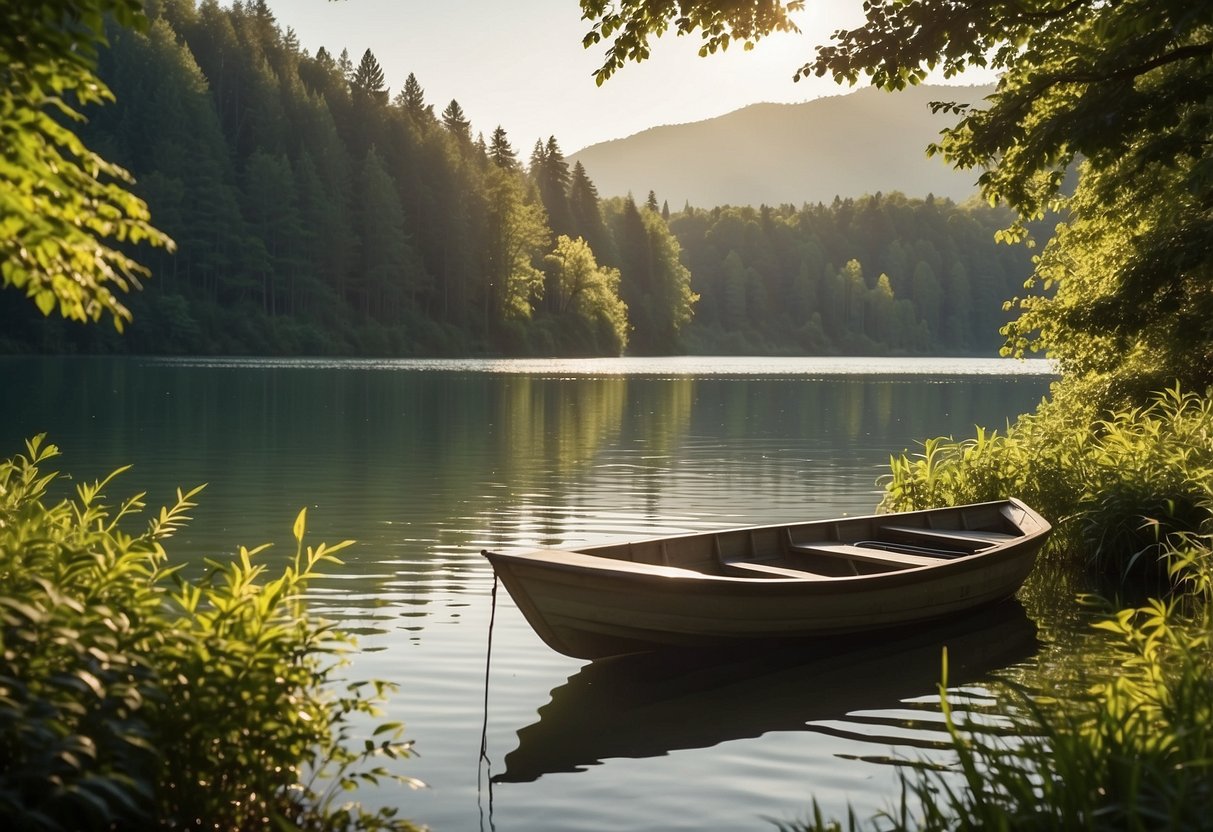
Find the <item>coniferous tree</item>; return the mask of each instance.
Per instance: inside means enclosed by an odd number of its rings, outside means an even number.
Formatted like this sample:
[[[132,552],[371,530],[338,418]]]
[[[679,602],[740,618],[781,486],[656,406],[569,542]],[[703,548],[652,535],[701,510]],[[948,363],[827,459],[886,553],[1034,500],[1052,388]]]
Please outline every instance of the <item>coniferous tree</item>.
[[[432,106],[425,104],[424,90],[411,71],[393,103],[400,107],[410,117],[415,125],[429,124],[436,121]]]
[[[571,182],[568,164],[554,136],[550,136],[546,143],[538,142],[532,155],[531,168],[531,175],[536,184],[552,230],[556,235],[576,236],[576,230],[569,207],[569,189]]]
[[[497,166],[506,170],[517,170],[519,166],[516,153],[510,144],[506,131],[499,124],[493,132],[488,152],[490,158]]]
[[[338,58],[336,66],[337,71],[344,80],[348,83],[352,81],[355,70],[347,48],[343,48]]]
[[[396,189],[376,149],[372,147],[366,154],[360,171],[357,214],[362,245],[360,279],[356,288],[358,305],[365,320],[376,319],[389,324],[398,320],[416,271],[404,233],[405,217]]]
[[[522,180],[508,171],[495,167],[490,169],[485,179],[488,213],[482,270],[486,278],[482,299],[485,330],[499,329],[503,321],[529,318],[543,291],[543,272],[534,266],[536,259],[550,243],[550,233],[544,219],[542,207],[528,200]]]
[[[466,117],[462,108],[456,100],[452,99],[442,113],[442,123],[450,134],[458,141],[471,142],[470,122]]]
[[[369,47],[363,54],[359,64],[353,74],[350,82],[353,90],[369,97],[382,104],[386,104],[389,92],[385,85],[385,76],[379,63]]]
[[[292,310],[295,304],[296,274],[301,246],[301,228],[295,191],[295,178],[286,157],[256,150],[246,164],[244,188],[245,213],[255,252],[254,270],[260,287],[260,303],[265,314],[271,318]]]
[[[585,239],[590,246],[599,263],[613,265],[618,264],[618,252],[606,226],[602,211],[598,192],[594,184],[590,179],[582,163],[579,161],[574,164],[570,180],[568,201],[575,235]]]

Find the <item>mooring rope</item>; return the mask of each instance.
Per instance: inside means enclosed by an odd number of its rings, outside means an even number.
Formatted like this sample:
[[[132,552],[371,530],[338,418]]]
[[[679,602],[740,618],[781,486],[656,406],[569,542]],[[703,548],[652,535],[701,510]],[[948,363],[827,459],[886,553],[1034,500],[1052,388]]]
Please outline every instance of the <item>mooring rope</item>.
[[[480,810],[480,826],[483,831],[485,824],[485,816],[483,804],[481,800],[481,784],[487,780],[488,802],[488,828],[495,831],[493,816],[493,797],[491,769],[492,763],[487,753],[488,727],[489,687],[494,624],[495,620],[498,580],[495,570],[491,595],[491,606],[486,653],[484,688],[482,733],[481,737],[480,758],[478,765],[478,803]]]

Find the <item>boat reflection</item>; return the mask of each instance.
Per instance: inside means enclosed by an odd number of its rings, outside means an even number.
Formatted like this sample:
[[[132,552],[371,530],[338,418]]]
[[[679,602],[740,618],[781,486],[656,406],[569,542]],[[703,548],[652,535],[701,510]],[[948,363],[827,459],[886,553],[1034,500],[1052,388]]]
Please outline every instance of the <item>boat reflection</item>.
[[[538,721],[517,731],[518,746],[504,757],[505,772],[492,777],[493,782],[528,782],[550,773],[581,771],[609,758],[643,758],[663,755],[675,750],[706,747],[776,731],[814,730],[806,723],[842,719],[850,712],[895,707],[903,700],[936,692],[940,676],[942,647],[947,646],[950,687],[979,681],[993,671],[1028,658],[1037,647],[1036,629],[1018,601],[1010,600],[961,618],[911,631],[731,653],[727,655],[683,652],[634,654],[589,663],[551,693],[551,701],[538,709]]]

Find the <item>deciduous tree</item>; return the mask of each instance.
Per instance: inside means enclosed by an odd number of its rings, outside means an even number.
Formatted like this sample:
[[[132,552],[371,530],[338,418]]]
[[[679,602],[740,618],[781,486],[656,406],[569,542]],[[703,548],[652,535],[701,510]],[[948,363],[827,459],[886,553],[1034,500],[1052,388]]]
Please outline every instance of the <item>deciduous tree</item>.
[[[557,240],[554,250],[545,257],[545,265],[554,278],[550,283],[555,286],[556,296],[553,306],[557,315],[572,316],[581,319],[581,326],[606,335],[606,343],[598,343],[603,352],[621,354],[627,343],[627,308],[619,296],[620,272],[616,269],[599,266],[589,246],[580,238],[573,240],[562,234]]]
[[[121,248],[124,244],[146,242],[171,249],[173,241],[152,226],[146,204],[129,192],[130,175],[88,148],[67,125],[81,119],[79,107],[111,101],[111,91],[94,75],[97,45],[104,40],[103,19],[108,13],[124,25],[144,28],[146,23],[139,0],[50,0],[44,3],[5,3],[0,30],[0,272],[4,285],[23,291],[46,316],[57,308],[64,318],[95,322],[107,314],[119,330],[131,315],[117,295],[137,285],[147,271]]]

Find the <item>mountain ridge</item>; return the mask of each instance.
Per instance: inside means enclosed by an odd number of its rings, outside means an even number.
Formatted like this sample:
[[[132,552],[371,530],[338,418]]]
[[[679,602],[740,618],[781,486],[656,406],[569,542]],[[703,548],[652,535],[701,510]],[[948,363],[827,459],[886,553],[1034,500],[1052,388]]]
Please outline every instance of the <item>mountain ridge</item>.
[[[927,103],[938,100],[966,100],[973,104],[994,90],[990,85],[963,86],[920,85],[893,94],[870,88],[794,104],[761,102],[707,120],[656,126],[627,137],[593,144],[568,156],[569,163],[581,162],[603,197],[633,195],[640,199],[651,190],[677,210],[685,203],[696,206],[818,203],[879,192],[899,191],[911,197],[939,196],[961,201],[976,193],[977,171],[953,171],[939,157],[927,158],[925,149],[956,116],[931,113]]]

